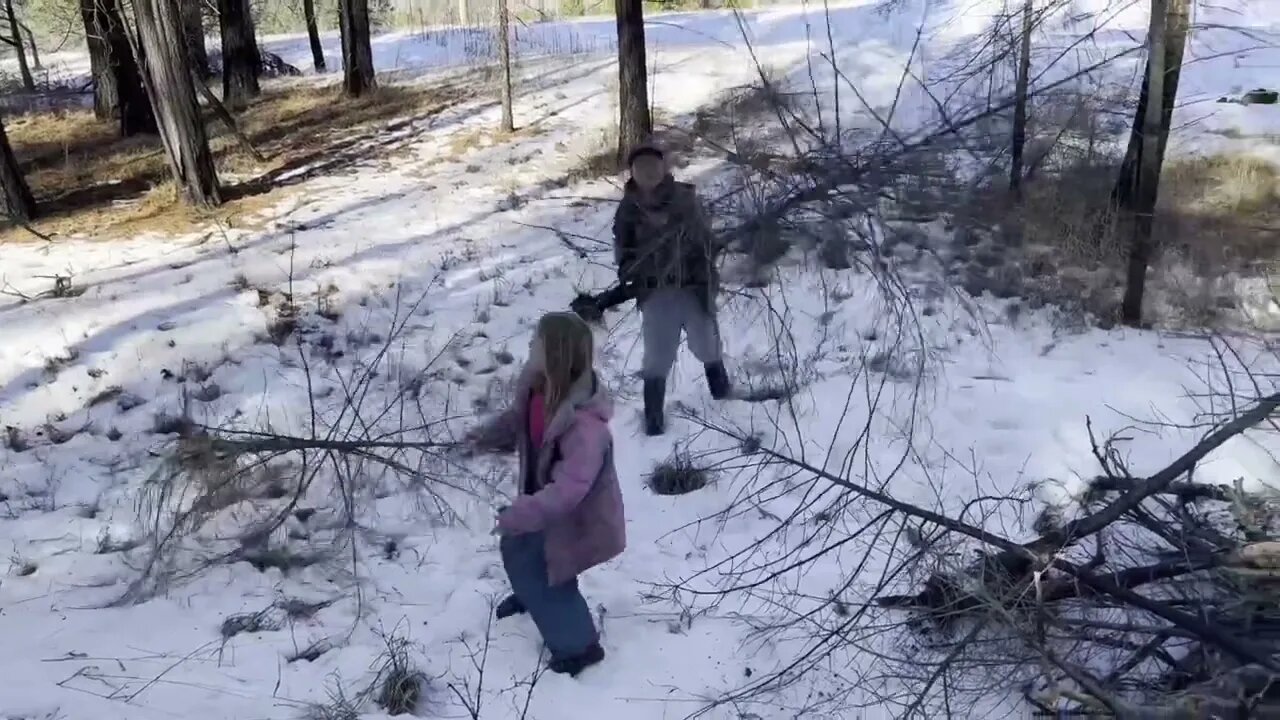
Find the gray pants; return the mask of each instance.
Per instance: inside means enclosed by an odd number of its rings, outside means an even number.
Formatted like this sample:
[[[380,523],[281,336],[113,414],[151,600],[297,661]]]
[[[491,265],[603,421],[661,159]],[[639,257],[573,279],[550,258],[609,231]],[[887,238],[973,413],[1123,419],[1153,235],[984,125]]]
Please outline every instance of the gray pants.
[[[707,310],[700,296],[700,291],[682,288],[662,288],[653,291],[641,305],[643,346],[642,377],[646,379],[666,379],[676,359],[683,331],[690,350],[699,361],[705,364],[722,361],[721,341],[714,313]]]

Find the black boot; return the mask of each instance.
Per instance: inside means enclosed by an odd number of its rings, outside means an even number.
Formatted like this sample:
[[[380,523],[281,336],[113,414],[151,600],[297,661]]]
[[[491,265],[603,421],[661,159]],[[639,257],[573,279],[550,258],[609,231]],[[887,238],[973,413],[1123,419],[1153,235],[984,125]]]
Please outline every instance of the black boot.
[[[705,372],[707,381],[711,396],[717,400],[722,400],[728,398],[731,392],[731,384],[725,367],[722,361],[705,364]]]
[[[551,671],[560,674],[567,674],[573,677],[578,676],[582,671],[591,666],[599,663],[604,660],[605,654],[603,649],[598,643],[594,643],[581,654],[573,657],[550,660],[548,667]]]
[[[665,433],[665,415],[664,411],[666,379],[645,379],[643,391],[645,430],[647,436],[659,436]]]
[[[496,619],[501,620],[509,617],[526,613],[527,609],[523,603],[514,594],[507,597],[496,606],[495,611]]]

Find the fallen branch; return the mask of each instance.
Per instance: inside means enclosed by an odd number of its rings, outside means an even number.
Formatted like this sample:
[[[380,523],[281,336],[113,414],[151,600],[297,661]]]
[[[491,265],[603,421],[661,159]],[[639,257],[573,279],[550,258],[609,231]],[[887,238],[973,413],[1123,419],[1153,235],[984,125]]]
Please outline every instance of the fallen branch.
[[[1230,502],[1232,498],[1231,492],[1226,487],[1189,482],[1173,482],[1152,494],[1166,494],[1176,496],[1180,502],[1190,502],[1204,499]],[[1131,492],[1136,489],[1139,481],[1132,478],[1100,476],[1089,482],[1089,492]]]
[[[1100,511],[1070,522],[1020,547],[1037,554],[1055,551],[1080,539],[1094,534],[1116,521],[1137,507],[1150,496],[1167,490],[1176,480],[1194,469],[1205,457],[1228,441],[1267,419],[1280,408],[1280,392],[1262,399],[1253,406],[1209,435],[1163,470],[1143,480],[1133,480],[1133,487]]]
[[[251,155],[257,162],[266,162],[268,158],[254,146],[250,140],[239,128],[234,118],[223,103],[212,91],[205,79],[193,72],[192,79],[197,91],[203,96],[210,107],[222,122],[229,129],[239,142]]]
[[[246,454],[280,452],[327,451],[342,453],[366,452],[378,449],[405,450],[439,450],[464,448],[466,443],[454,442],[359,440],[341,440],[219,430],[221,434],[248,439],[209,438],[213,450],[239,454]],[[208,432],[212,428],[197,426]]]
[[[558,228],[547,226],[524,223],[515,223],[528,228],[547,231],[555,234],[562,244],[572,251],[581,259],[588,259],[591,253],[584,247],[573,241],[577,240],[601,246],[607,245],[594,238],[562,230]]]
[[[1266,650],[1218,625],[1141,595],[1104,575],[1098,575],[1057,555],[1063,545],[1044,538],[1070,537],[1076,539],[1083,537],[1063,530],[1049,533],[1040,540],[1019,544],[979,528],[897,499],[884,492],[852,482],[807,463],[766,448],[756,451],[768,459],[793,467],[895,510],[990,545],[1003,551],[985,558],[986,567],[1001,569],[1010,578],[1024,577],[1036,568],[1052,568],[1067,574],[1093,591],[1147,612],[1191,633],[1206,644],[1217,646],[1240,660],[1280,672],[1280,664]],[[1090,528],[1102,517],[1112,518],[1087,534],[1094,534],[1140,503],[1143,498],[1173,482],[1217,447],[1268,417],[1280,403],[1280,393],[1265,399],[1208,437],[1166,469],[1139,484],[1140,490],[1126,494],[1106,509],[1067,526]],[[705,427],[742,442],[747,438],[702,421]],[[1184,568],[1171,564],[1165,572],[1184,572]]]
[[[10,214],[5,214],[5,217],[12,223],[20,227],[24,230],[41,240],[47,242],[53,242],[53,237],[45,234],[36,229],[27,221]]]

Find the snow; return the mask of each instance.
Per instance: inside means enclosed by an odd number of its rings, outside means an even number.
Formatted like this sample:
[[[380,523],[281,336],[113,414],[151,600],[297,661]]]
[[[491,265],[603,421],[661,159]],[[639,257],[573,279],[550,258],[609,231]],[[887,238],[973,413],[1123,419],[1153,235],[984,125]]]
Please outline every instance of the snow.
[[[856,606],[901,550],[870,534],[831,553],[801,576],[763,577],[801,542],[801,530],[774,536],[782,517],[810,521],[850,498],[805,475],[781,480],[733,439],[701,426],[722,427],[868,487],[892,477],[888,491],[901,500],[942,509],[1018,539],[1029,537],[1032,516],[965,506],[976,497],[1007,495],[1067,506],[1095,469],[1086,420],[1100,439],[1124,431],[1121,451],[1136,473],[1155,471],[1194,443],[1200,432],[1173,426],[1223,414],[1204,397],[1243,368],[1275,372],[1275,357],[1257,340],[1235,339],[1242,356],[1222,368],[1213,342],[1150,332],[1067,329],[1051,309],[1017,311],[1011,302],[929,294],[916,336],[894,336],[894,309],[869,275],[788,264],[771,287],[727,299],[723,319],[727,353],[740,384],[778,383],[790,365],[801,386],[790,402],[710,402],[693,359],[683,355],[671,386],[669,435],[651,440],[640,433],[636,311],[611,314],[599,337],[601,373],[618,395],[617,454],[629,516],[629,549],[620,559],[583,576],[583,591],[601,616],[607,660],[578,679],[538,676],[538,636],[525,617],[490,626],[489,602],[506,591],[491,524],[509,462],[454,457],[427,470],[475,492],[443,491],[457,516],[442,515],[421,487],[368,466],[357,475],[355,530],[344,527],[337,478],[323,467],[301,500],[316,516],[291,519],[272,542],[297,552],[339,548],[338,558],[286,573],[241,562],[215,565],[143,603],[109,607],[138,575],[148,489],[175,439],[155,432],[185,409],[207,426],[301,435],[336,421],[354,393],[372,434],[418,425],[417,407],[458,433],[500,401],[540,313],[564,308],[577,289],[603,289],[611,280],[607,236],[618,179],[568,185],[564,178],[613,121],[611,19],[520,27],[523,74],[515,115],[530,131],[454,154],[452,140],[496,125],[496,107],[479,97],[409,129],[392,165],[360,166],[354,175],[316,179],[271,213],[266,229],[105,242],[79,237],[2,248],[5,290],[33,296],[53,288],[52,276],[71,277],[73,296],[25,302],[0,294],[0,421],[20,442],[0,442],[0,555],[11,559],[0,579],[0,716],[45,720],[292,717],[367,682],[390,634],[407,639],[427,681],[427,716],[465,716],[460,697],[482,697],[484,718],[678,718],[793,661],[812,626],[759,637],[752,624],[812,609],[833,593]],[[831,8],[838,61],[875,108],[890,105],[909,57],[935,68],[982,31],[998,4],[977,0],[938,7],[917,2],[891,16],[866,3]],[[732,13],[655,15],[649,29],[657,107],[679,120],[756,75]],[[492,43],[471,29],[380,36],[377,65],[423,82],[485,59]],[[1206,32],[1219,49],[1184,73],[1185,98],[1211,97],[1274,81],[1277,52],[1232,52],[1230,31]],[[824,26],[818,9],[782,8],[744,16],[760,56],[793,80],[809,77],[807,32]],[[875,656],[847,648],[783,698],[798,705],[810,690],[841,697],[870,719],[892,714],[876,701]],[[1276,482],[1275,439],[1252,435],[1232,440],[1197,470],[1202,483]],[[221,508],[174,555],[180,570],[235,546],[233,536],[275,500],[259,498]],[[1273,109],[1224,104],[1204,123],[1177,123],[1193,149],[1231,127],[1240,148],[1280,125]],[[677,450],[719,467],[711,487],[690,495],[663,498],[645,489],[645,476]],[[730,594],[722,604],[664,584],[714,589],[727,560],[762,538],[760,554],[733,563],[760,590]],[[1146,27],[1140,8],[1127,7],[1080,62],[1122,46],[1122,35]],[[1278,30],[1262,2],[1240,3],[1229,17],[1261,34]],[[280,629],[221,635],[227,617],[262,610]],[[905,105],[895,126],[908,133],[929,126],[931,106],[918,96]],[[701,155],[680,173],[711,191],[724,168]],[[711,717],[781,717],[768,703],[746,702]],[[306,43],[285,37],[270,46],[295,65],[308,65]],[[849,533],[879,510],[855,501],[839,513]],[[287,597],[331,603],[295,618],[274,606]],[[547,227],[598,240],[581,258]],[[270,339],[291,306],[296,308],[298,332],[279,345]],[[998,696],[973,711],[1021,714],[1026,709]],[[925,52],[911,53],[920,17],[936,29]],[[290,484],[311,471],[294,465],[272,465],[273,477]],[[1132,82],[1138,57],[1098,83]],[[288,660],[319,641],[332,648],[311,660]],[[902,639],[886,633],[865,641],[879,647]],[[488,643],[483,674],[472,664]],[[77,57],[53,58],[75,72]]]

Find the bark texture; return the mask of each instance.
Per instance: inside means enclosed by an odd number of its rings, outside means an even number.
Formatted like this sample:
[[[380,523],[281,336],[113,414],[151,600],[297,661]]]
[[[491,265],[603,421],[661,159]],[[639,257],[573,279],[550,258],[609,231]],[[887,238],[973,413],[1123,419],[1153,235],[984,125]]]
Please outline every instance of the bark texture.
[[[223,98],[226,105],[235,110],[243,110],[260,92],[259,78],[261,71],[261,61],[248,0],[219,0],[223,73]]]
[[[377,85],[372,56],[370,24],[368,5],[368,0],[340,0],[339,6],[344,72],[344,91],[351,98],[360,97],[376,89]]]
[[[0,186],[3,190],[3,205],[0,209],[9,220],[24,223],[35,218],[37,209],[35,201],[11,147],[2,123],[0,125]]]
[[[221,191],[191,75],[189,51],[177,0],[133,0],[138,40],[146,58],[144,80],[156,111],[160,134],[173,175],[186,202],[199,206],[215,206],[221,204]]]
[[[620,109],[618,159],[621,164],[631,149],[649,140],[653,130],[648,97],[647,67],[642,0],[618,0],[616,7],[619,61],[619,105]]]
[[[317,73],[323,73],[327,70],[326,62],[319,34],[315,5],[315,0],[303,0],[304,17],[307,30],[314,68]]]

